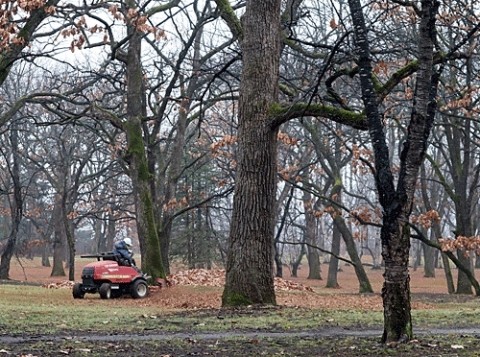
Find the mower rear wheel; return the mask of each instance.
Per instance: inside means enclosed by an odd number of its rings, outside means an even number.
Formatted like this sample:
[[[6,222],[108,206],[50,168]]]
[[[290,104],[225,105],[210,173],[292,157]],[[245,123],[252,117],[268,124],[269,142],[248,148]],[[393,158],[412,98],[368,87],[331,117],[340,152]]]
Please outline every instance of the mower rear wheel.
[[[147,296],[149,292],[148,286],[145,280],[137,280],[132,283],[131,290],[131,296],[135,299],[139,298],[143,298]]]
[[[100,297],[103,299],[110,299],[112,296],[111,285],[108,283],[104,283],[100,285],[99,291]]]
[[[84,298],[85,293],[81,288],[81,283],[75,283],[72,290],[72,294],[74,299],[80,299]]]

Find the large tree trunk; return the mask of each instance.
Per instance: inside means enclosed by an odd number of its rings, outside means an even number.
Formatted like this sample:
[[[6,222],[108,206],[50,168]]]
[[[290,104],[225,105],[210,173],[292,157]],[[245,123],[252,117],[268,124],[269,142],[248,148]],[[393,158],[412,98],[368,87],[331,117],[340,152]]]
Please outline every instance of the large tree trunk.
[[[279,72],[280,40],[280,0],[266,0],[262,1],[247,1],[246,10],[243,19],[244,30],[242,42],[243,71],[241,80],[239,108],[238,157],[232,218],[229,240],[229,247],[226,270],[226,282],[222,298],[222,306],[228,306],[258,304],[276,304],[274,288],[273,269],[274,218],[275,206],[277,130],[271,127],[269,114],[272,105],[277,99]]]

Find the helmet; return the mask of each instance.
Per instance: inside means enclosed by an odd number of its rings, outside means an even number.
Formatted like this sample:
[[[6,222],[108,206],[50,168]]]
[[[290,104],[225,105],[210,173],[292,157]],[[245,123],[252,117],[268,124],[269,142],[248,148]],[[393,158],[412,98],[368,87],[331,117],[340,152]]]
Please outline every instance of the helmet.
[[[132,246],[132,242],[131,238],[128,238],[128,237],[124,239],[125,244],[130,247]]]

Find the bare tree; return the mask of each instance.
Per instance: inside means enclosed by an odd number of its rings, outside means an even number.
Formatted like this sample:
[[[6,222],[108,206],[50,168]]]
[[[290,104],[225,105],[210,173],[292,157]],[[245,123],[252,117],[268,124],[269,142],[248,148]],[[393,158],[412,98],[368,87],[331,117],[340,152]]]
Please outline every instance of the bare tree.
[[[384,327],[383,342],[404,341],[412,339],[412,330],[408,265],[410,242],[408,221],[411,213],[418,173],[427,148],[427,140],[433,124],[436,106],[435,100],[438,77],[433,71],[433,58],[435,38],[435,21],[438,5],[433,1],[422,1],[422,7],[418,11],[420,22],[418,41],[418,71],[414,105],[405,143],[400,155],[401,165],[397,186],[395,187],[384,129],[378,105],[378,100],[373,81],[371,53],[365,19],[360,1],[349,0],[350,8],[358,51],[359,72],[362,89],[362,96],[369,124],[369,129],[375,156],[375,176],[379,199],[384,211],[381,235],[382,243],[382,254],[385,266],[385,280],[382,292],[384,307]]]
[[[8,164],[7,168],[11,178],[12,187],[11,185],[12,192],[9,195],[10,208],[11,212],[11,227],[7,242],[1,255],[0,268],[0,279],[9,279],[10,264],[18,238],[20,224],[23,217],[24,201],[24,192],[20,173],[21,159],[18,150],[19,145],[18,144],[18,123],[13,120],[10,130],[10,139],[11,155],[8,154],[2,150],[2,153],[5,159]]]

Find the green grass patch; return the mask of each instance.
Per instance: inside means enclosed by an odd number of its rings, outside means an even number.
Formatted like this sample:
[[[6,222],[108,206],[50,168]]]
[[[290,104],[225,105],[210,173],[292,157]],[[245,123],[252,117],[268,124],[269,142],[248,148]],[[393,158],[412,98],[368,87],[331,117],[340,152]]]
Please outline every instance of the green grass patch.
[[[346,357],[371,356],[480,356],[480,337],[455,334],[455,327],[477,327],[479,314],[478,299],[451,297],[425,301],[427,308],[412,310],[414,330],[447,327],[453,328],[450,335],[421,334],[411,343],[385,347],[379,343],[380,335],[375,337],[343,336],[332,337],[321,333],[338,327],[357,332],[368,329],[381,329],[383,324],[383,312],[352,308],[336,309],[271,307],[265,308],[173,310],[154,304],[155,299],[135,300],[128,298],[102,300],[96,295],[88,295],[84,300],[73,300],[70,289],[48,289],[32,286],[0,285],[0,335],[33,337],[20,343],[6,343],[2,345],[3,353],[13,355],[53,356],[64,355],[86,356],[195,355],[224,356],[339,356]],[[160,339],[141,337],[147,334],[175,333],[182,332],[192,336],[209,333],[209,338],[198,338],[172,337]],[[278,337],[262,337],[263,332],[288,332]],[[200,287],[191,289],[193,300],[196,294],[209,288]],[[109,340],[99,341],[89,339],[96,336],[110,336]],[[295,338],[291,333],[309,331]],[[124,334],[136,334],[130,338],[124,338]]]
[[[71,331],[89,332],[93,331],[117,333],[142,332],[146,331],[177,332],[181,331],[204,332],[249,331],[295,331],[321,329],[336,327],[347,327],[356,329],[381,328],[383,324],[383,312],[351,308],[339,310],[279,307],[256,309],[230,309],[170,310],[158,305],[154,305],[148,300],[135,300],[128,298],[105,300],[99,299],[97,295],[88,295],[84,300],[73,300],[70,289],[48,289],[34,286],[0,285],[0,333],[12,335],[21,333],[54,334]],[[458,327],[477,326],[480,310],[477,298],[461,302],[435,302],[435,308],[412,310],[414,328],[447,327],[453,324]],[[195,288],[192,288],[192,299],[195,299]]]

